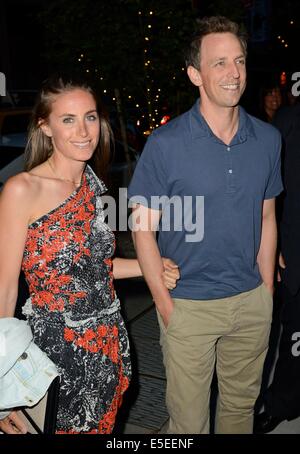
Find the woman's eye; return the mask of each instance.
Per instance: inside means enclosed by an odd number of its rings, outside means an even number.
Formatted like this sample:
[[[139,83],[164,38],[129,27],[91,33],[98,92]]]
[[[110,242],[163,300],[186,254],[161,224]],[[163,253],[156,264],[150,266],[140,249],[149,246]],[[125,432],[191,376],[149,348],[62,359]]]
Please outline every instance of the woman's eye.
[[[93,121],[97,120],[97,116],[95,115],[88,115],[87,118],[89,121]]]
[[[67,117],[63,119],[63,123],[72,123],[73,122],[73,118],[69,117]]]

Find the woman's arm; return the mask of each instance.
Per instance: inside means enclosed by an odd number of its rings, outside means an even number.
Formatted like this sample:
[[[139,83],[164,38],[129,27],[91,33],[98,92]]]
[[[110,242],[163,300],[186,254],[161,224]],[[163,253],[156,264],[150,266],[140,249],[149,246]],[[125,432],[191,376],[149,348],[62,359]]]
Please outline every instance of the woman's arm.
[[[0,194],[0,317],[13,317],[17,298],[18,286],[18,282],[27,234],[28,224],[30,216],[31,197],[30,196],[30,184],[27,177],[23,173],[10,179],[6,184]]]
[[[142,272],[137,259],[113,258],[113,273],[114,279],[118,279],[136,277],[142,276]],[[166,258],[162,258],[163,262],[164,270],[162,275],[164,283],[168,289],[172,289],[176,287],[176,283],[180,276],[178,266],[170,259]]]
[[[117,257],[113,259],[113,275],[114,279],[120,279],[143,276],[139,265],[137,259],[131,259],[119,258]]]

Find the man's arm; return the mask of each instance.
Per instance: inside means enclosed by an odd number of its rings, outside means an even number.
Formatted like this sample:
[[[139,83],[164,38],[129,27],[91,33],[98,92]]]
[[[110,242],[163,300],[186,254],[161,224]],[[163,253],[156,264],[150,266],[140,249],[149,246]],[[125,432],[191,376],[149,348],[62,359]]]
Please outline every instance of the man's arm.
[[[163,264],[156,240],[156,230],[162,213],[158,210],[153,210],[138,204],[133,211],[133,239],[142,272],[151,292],[153,299],[164,322],[167,327],[174,305],[172,299],[163,281]]]
[[[275,262],[277,243],[277,229],[275,213],[275,198],[272,199],[264,200],[263,206],[262,221],[262,229],[261,242],[257,258],[257,261],[259,268],[263,281],[270,291],[273,293],[273,286],[275,266]]]

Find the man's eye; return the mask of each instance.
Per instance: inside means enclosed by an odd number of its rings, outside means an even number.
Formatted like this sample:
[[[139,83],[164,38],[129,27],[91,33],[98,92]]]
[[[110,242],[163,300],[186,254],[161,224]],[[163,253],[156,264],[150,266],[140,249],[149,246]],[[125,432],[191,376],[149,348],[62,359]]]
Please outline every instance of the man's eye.
[[[240,59],[236,61],[238,62],[236,63],[243,65],[245,65],[245,60],[244,59]]]
[[[220,61],[216,63],[216,66],[223,66],[224,65],[224,61]]]

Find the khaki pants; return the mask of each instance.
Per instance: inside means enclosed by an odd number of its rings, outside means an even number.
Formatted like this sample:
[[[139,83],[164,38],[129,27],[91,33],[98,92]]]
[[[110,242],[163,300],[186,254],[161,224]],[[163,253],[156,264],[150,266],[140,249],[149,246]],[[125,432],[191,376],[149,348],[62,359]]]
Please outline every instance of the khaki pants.
[[[218,378],[219,396],[216,417],[215,433],[224,434],[252,434],[253,420],[253,408],[259,392],[264,361],[267,350],[272,314],[272,296],[263,283],[259,288],[231,297],[214,300],[196,300],[174,299],[174,309],[166,329],[158,313],[161,335],[161,342],[167,379],[166,401],[170,417],[168,433],[204,434],[209,432],[209,411],[210,389],[215,363]]]

